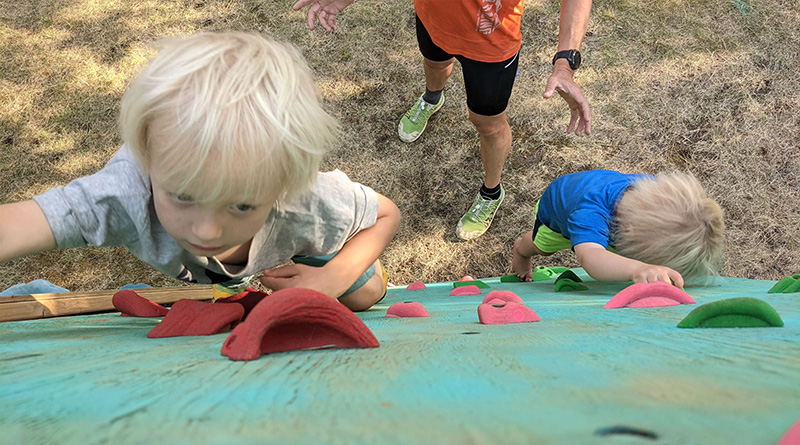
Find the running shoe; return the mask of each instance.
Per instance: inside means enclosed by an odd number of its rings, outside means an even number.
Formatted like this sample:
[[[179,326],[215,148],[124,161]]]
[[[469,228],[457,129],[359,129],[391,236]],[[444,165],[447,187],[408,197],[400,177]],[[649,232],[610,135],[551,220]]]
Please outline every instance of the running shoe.
[[[457,230],[458,237],[463,240],[471,240],[479,237],[487,231],[498,209],[504,198],[504,190],[501,185],[501,193],[499,198],[495,200],[484,198],[478,193],[471,207],[458,223]]]
[[[431,104],[423,100],[421,95],[414,106],[402,117],[398,127],[399,138],[405,142],[412,142],[418,139],[425,129],[429,119],[434,113],[440,109],[444,102],[444,95],[442,94],[437,104]]]

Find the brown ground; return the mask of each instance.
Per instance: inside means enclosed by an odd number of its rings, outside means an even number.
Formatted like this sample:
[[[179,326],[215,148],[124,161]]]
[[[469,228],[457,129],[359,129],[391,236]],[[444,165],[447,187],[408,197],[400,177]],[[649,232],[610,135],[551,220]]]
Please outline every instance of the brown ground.
[[[326,159],[325,168],[338,168],[396,201],[404,216],[401,229],[383,259],[394,283],[447,281],[469,274],[481,278],[509,273],[512,240],[531,227],[533,204],[548,182],[561,174],[594,167],[633,172],[652,172],[674,168],[689,170],[699,177],[726,212],[728,249],[723,275],[772,280],[800,271],[800,77],[797,70],[800,42],[800,9],[796,1],[624,1],[596,2],[582,51],[585,63],[576,77],[593,107],[593,133],[589,138],[564,135],[569,113],[562,99],[541,99],[557,37],[559,2],[526,1],[520,71],[508,112],[515,140],[503,179],[508,195],[489,233],[474,242],[459,242],[454,235],[455,223],[469,205],[482,179],[476,132],[467,119],[461,75],[457,69],[446,90],[447,102],[418,142],[406,145],[396,138],[396,123],[423,88],[421,59],[415,45],[412,0],[358,1],[339,17],[339,32],[307,31],[304,14],[291,11],[292,1],[22,0],[0,4],[0,203],[21,200],[100,168],[121,144],[115,126],[118,103],[127,81],[152,54],[147,45],[162,36],[227,29],[256,30],[300,46],[315,71],[326,106],[343,124],[341,143]],[[41,277],[72,290],[112,289],[133,281],[162,286],[179,284],[143,265],[121,248],[88,248],[43,254],[1,265],[0,288]],[[565,251],[537,264],[576,266],[573,255]]]

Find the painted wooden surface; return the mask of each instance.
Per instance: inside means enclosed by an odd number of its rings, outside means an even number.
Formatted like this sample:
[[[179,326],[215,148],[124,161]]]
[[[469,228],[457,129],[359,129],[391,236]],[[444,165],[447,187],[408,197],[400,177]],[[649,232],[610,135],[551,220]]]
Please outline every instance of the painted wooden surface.
[[[7,321],[27,320],[114,310],[112,299],[115,291],[90,291],[92,292],[59,293],[48,293],[0,297],[0,322]],[[161,304],[173,303],[181,299],[204,300],[210,300],[213,296],[212,285],[198,285],[194,286],[136,289],[137,293],[154,302]]]
[[[766,294],[773,282],[726,278],[719,286],[686,289],[700,303],[747,295],[768,301],[782,317],[786,327],[738,329],[678,329],[676,325],[696,304],[643,309],[601,309],[627,283],[596,283],[578,271],[590,290],[555,294],[553,282],[500,283],[497,278],[483,280],[495,290],[513,290],[542,318],[538,323],[492,326],[478,324],[477,307],[486,294],[451,298],[452,283],[431,284],[426,290],[391,289],[385,301],[360,316],[382,344],[376,349],[299,351],[265,356],[251,362],[232,362],[219,353],[226,335],[149,339],[144,336],[159,320],[122,317],[116,313],[0,323],[0,443],[500,443],[774,443],[800,416],[800,294]],[[384,318],[387,307],[398,301],[420,301],[430,313],[429,319]],[[634,427],[656,435],[657,439],[626,435],[599,436],[597,432],[612,426]]]

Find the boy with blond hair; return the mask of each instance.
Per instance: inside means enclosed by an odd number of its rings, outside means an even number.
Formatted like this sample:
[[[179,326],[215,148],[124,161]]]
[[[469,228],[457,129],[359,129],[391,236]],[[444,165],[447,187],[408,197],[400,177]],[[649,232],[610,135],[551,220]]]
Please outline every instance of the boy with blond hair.
[[[721,207],[708,196],[696,178],[690,174],[678,172],[662,173],[655,176],[628,174],[605,170],[591,170],[560,176],[548,186],[537,204],[534,228],[516,240],[513,250],[512,270],[521,280],[530,281],[532,277],[531,257],[535,255],[550,255],[560,250],[573,249],[580,264],[592,278],[602,281],[631,281],[638,283],[661,281],[683,287],[683,282],[716,275],[724,244],[724,223]]]
[[[321,108],[309,66],[293,46],[249,33],[200,33],[184,39],[167,40],[155,58],[132,83],[122,99],[119,126],[124,145],[102,170],[24,201],[0,206],[0,262],[54,248],[123,245],[137,257],[161,272],[187,282],[217,284],[216,289],[239,289],[251,276],[262,273],[261,283],[275,290],[292,287],[309,288],[338,299],[352,310],[366,310],[384,295],[387,279],[378,258],[393,237],[401,216],[392,201],[365,186],[352,182],[340,170],[324,173],[317,171],[326,149],[335,139],[338,123]]]

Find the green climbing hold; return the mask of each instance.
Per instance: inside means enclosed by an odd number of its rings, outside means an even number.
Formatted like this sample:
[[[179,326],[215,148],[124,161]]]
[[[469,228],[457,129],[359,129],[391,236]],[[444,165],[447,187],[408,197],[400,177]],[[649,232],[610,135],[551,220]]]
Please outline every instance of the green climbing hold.
[[[572,271],[568,269],[562,272],[555,280],[555,292],[573,291],[588,290],[588,287],[582,284],[579,284],[583,281]]]
[[[582,280],[572,271],[568,269],[568,270],[562,272],[556,279],[556,284],[560,280],[568,279],[573,281],[576,282],[582,282]]]
[[[588,290],[586,286],[569,278],[563,278],[559,277],[555,284],[555,292],[575,291]]]
[[[510,274],[512,275],[506,275],[501,277],[500,281],[503,282],[521,282],[521,280],[514,274]]]
[[[483,282],[478,280],[473,280],[475,281],[459,281],[453,282],[453,287],[456,288],[464,286],[472,285],[476,285],[478,288],[483,289],[487,289],[491,287],[487,284]]]
[[[785,277],[776,283],[773,287],[769,289],[768,293],[787,293],[800,292],[800,274],[795,274],[790,276]]]
[[[732,327],[782,327],[784,324],[777,312],[766,301],[748,297],[726,299],[706,304],[692,310],[677,326],[681,328],[709,328]]]

